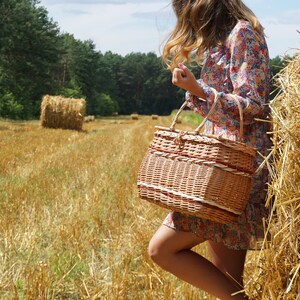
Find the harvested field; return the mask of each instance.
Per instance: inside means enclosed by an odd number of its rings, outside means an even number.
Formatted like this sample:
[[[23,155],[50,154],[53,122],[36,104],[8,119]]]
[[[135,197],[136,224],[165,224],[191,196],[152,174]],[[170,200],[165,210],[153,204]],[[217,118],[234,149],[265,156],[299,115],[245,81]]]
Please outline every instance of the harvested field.
[[[213,300],[214,298],[186,284],[160,269],[148,258],[147,249],[149,240],[166,215],[166,211],[137,198],[136,177],[140,163],[154,132],[154,125],[169,126],[171,122],[171,117],[159,117],[158,121],[153,121],[151,116],[139,116],[139,122],[130,117],[115,116],[97,119],[93,122],[85,123],[82,131],[42,128],[38,122],[13,122],[0,120],[0,208],[2,213],[0,221],[0,299],[24,299],[28,300],[45,299],[95,299],[112,300],[116,299],[195,300],[204,299]],[[299,286],[298,265],[292,262],[286,270],[279,269],[283,260],[287,244],[282,248],[281,243],[292,241],[287,239],[287,230],[294,229],[287,224],[277,236],[276,248],[265,251],[250,251],[247,257],[245,272],[246,291],[256,299],[295,299],[285,293],[288,287],[291,296]],[[199,120],[195,120],[193,125],[187,126],[183,115],[183,124],[177,124],[178,128],[194,129]],[[279,285],[279,280],[288,270],[290,274],[287,279],[290,285]],[[206,245],[200,245],[195,250],[206,256]],[[291,209],[283,208],[282,219]],[[298,204],[292,197],[287,204]],[[294,246],[294,253],[299,253]]]
[[[97,119],[93,122],[84,124],[84,131],[80,132],[69,130],[42,128],[38,122],[16,122],[0,121],[0,206],[1,210],[0,227],[0,299],[108,299],[204,299],[199,292],[158,268],[149,259],[147,253],[148,242],[167,212],[137,198],[136,179],[138,167],[154,131],[153,118],[140,116],[139,123],[129,117],[118,117]],[[170,125],[169,117],[159,118],[159,125]]]

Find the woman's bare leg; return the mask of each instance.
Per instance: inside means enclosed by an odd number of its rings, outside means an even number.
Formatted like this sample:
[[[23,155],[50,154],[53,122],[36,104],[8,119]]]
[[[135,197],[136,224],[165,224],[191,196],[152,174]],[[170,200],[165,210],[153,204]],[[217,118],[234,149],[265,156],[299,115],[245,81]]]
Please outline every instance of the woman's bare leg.
[[[149,246],[149,255],[159,266],[183,280],[223,300],[235,299],[236,300],[242,299],[244,300],[248,298],[243,294],[231,295],[239,290],[233,282],[221,271],[212,263],[200,255],[191,250],[191,248],[204,241],[197,237],[193,233],[176,231],[164,225],[160,227],[151,240]]]
[[[247,251],[245,250],[232,250],[227,248],[224,244],[211,241],[208,241],[208,247],[211,260],[214,265],[225,274],[230,278],[232,278],[233,281],[240,290],[243,290],[243,274],[246,255]]]
[[[243,274],[245,261],[247,250],[233,250],[228,248],[221,243],[217,243],[212,241],[208,241],[208,247],[211,260],[215,266],[219,269],[225,274],[229,274],[230,277],[234,278],[234,281],[238,283],[242,288],[243,284]]]

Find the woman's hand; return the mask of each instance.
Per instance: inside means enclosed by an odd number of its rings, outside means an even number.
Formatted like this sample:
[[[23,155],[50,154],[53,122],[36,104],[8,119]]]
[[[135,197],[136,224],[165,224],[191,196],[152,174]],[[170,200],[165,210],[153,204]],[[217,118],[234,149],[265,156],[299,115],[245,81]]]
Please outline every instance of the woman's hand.
[[[196,80],[196,79],[193,73],[183,64],[179,63],[177,68],[174,68],[173,72],[172,73],[172,83],[177,86],[190,92],[191,94],[203,99],[204,100],[206,100],[206,97],[201,87]]]

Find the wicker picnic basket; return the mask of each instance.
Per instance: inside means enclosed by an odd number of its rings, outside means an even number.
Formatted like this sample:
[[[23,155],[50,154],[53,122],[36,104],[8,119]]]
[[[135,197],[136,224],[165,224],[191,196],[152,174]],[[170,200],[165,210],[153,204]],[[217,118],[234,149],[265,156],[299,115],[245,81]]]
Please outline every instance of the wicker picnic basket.
[[[243,138],[243,115],[240,103],[236,100],[240,114],[240,124],[239,141],[234,141],[212,135],[200,133],[202,127],[213,111],[218,100],[217,92],[215,100],[208,114],[195,131],[185,131],[174,129],[177,119],[187,104],[186,101],[175,116],[170,128],[156,126],[157,130],[139,169],[137,186],[140,198],[168,209],[226,224],[234,221],[244,210],[248,201],[251,188],[252,177],[254,173],[253,160],[256,154],[256,149],[252,148],[241,142]]]

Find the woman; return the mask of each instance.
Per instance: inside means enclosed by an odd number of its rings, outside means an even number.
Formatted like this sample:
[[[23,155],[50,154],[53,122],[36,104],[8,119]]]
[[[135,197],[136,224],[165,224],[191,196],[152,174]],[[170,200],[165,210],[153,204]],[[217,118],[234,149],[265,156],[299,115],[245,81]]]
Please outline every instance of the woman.
[[[216,109],[205,126],[205,133],[212,133],[236,141],[239,133],[239,110],[233,98],[238,99],[243,109],[244,119],[244,143],[257,148],[260,153],[266,155],[270,146],[270,140],[267,134],[267,123],[257,121],[256,118],[266,118],[268,114],[269,78],[269,57],[262,26],[251,10],[241,0],[173,0],[172,3],[178,22],[164,47],[163,58],[172,72],[172,83],[185,90],[189,108],[205,117],[214,100],[214,89],[218,94],[219,99]],[[265,205],[267,171],[265,169],[254,177],[250,200],[243,214],[234,222],[226,225],[175,212],[169,213],[162,225],[151,239],[149,246],[149,254],[156,263],[179,278],[221,299],[248,299],[243,291],[243,271],[247,250],[259,248],[258,241],[264,237],[263,220],[269,215]],[[190,250],[195,246],[205,241],[208,243],[211,261]],[[200,79],[196,80],[193,74],[183,63],[203,62]],[[256,167],[262,162],[259,155],[254,163]]]

